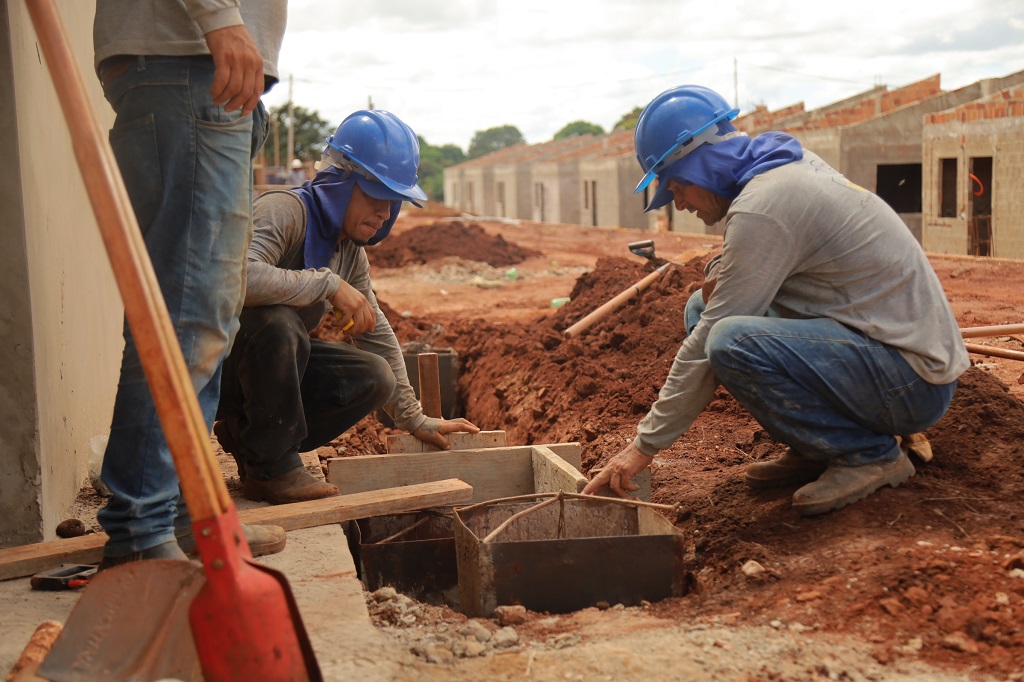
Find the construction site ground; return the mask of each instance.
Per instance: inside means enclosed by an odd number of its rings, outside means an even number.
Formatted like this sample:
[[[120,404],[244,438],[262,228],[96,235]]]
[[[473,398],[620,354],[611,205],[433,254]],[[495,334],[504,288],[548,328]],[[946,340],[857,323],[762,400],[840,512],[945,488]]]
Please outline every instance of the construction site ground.
[[[822,517],[802,518],[790,509],[791,489],[752,492],[742,481],[744,466],[785,452],[724,389],[688,433],[656,459],[652,472],[653,502],[682,505],[673,522],[686,538],[687,564],[696,588],[687,596],[633,606],[604,604],[569,614],[527,612],[524,619],[470,619],[444,606],[419,603],[386,591],[340,602],[317,596],[341,589],[359,593],[349,557],[334,569],[304,564],[303,556],[344,553],[338,528],[296,533],[279,559],[296,589],[328,679],[414,680],[1024,680],[1024,362],[974,354],[947,415],[927,432],[935,456],[904,484]],[[681,308],[700,282],[703,263],[722,243],[717,237],[457,217],[436,209],[406,212],[388,239],[370,251],[374,289],[401,342],[424,348],[453,348],[459,357],[457,393],[461,414],[485,430],[505,430],[509,445],[580,442],[585,471],[600,464],[633,438],[636,423],[650,406],[684,337]],[[1024,322],[1024,262],[934,255],[932,262],[962,327]],[[659,257],[694,256],[671,268],[634,300],[575,340],[565,340],[560,331],[643,276],[652,265],[627,251],[627,243],[653,237]],[[319,471],[318,459],[382,453],[383,425],[370,416],[320,451],[306,455],[311,470]],[[69,595],[12,596],[27,580],[0,584],[4,609],[49,603],[59,616],[74,601]],[[93,529],[99,498],[85,489],[75,513]],[[1020,336],[974,340],[1004,349],[1024,351]],[[239,488],[232,461],[219,455],[230,489]],[[330,630],[334,617],[355,623],[347,634]],[[342,338],[339,329],[318,330],[324,338]],[[35,613],[18,621],[23,632]]]

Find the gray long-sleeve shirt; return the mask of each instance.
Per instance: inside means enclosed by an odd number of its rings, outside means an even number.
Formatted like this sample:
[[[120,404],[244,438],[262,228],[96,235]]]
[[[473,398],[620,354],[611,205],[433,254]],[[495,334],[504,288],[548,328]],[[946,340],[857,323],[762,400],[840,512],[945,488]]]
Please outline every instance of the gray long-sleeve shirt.
[[[959,328],[939,281],[922,249],[902,221],[878,196],[852,184],[813,153],[805,151],[803,159],[755,176],[729,206],[717,285],[700,322],[682,344],[657,400],[638,426],[635,446],[650,456],[668,447],[689,428],[714,396],[716,383],[704,350],[708,333],[717,320],[739,315],[763,316],[770,305],[782,318],[831,318],[895,348],[924,380],[937,385],[954,381],[970,364]]]
[[[401,348],[391,327],[378,305],[371,284],[368,259],[363,248],[346,239],[340,242],[327,267],[316,269],[304,269],[304,249],[307,215],[305,206],[297,195],[289,191],[278,190],[265,193],[256,199],[253,205],[254,232],[248,254],[245,306],[286,305],[294,307],[308,332],[314,330],[331,309],[330,301],[343,281],[362,293],[375,311],[375,330],[354,337],[356,347],[383,357],[391,367],[396,379],[396,388],[384,407],[398,428],[412,432],[421,426],[426,419],[409,381]]]
[[[287,0],[205,0],[97,0],[93,31],[95,69],[106,58],[118,55],[150,55],[173,56],[207,55],[209,51],[204,37],[206,33],[231,26],[243,24],[252,36],[264,60],[264,75],[274,81],[278,80],[277,64],[287,20]]]

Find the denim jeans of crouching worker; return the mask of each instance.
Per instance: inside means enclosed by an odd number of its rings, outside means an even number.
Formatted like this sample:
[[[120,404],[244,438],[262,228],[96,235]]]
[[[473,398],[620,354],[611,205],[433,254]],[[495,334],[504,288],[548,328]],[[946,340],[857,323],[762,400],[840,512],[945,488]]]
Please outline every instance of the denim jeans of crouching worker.
[[[909,365],[898,350],[828,318],[806,319],[785,319],[774,316],[737,316],[718,321],[709,333],[705,350],[716,377],[774,439],[787,444],[801,456],[847,467],[894,460],[900,454],[894,435],[922,432],[941,418],[949,407],[957,382],[937,386],[922,379]],[[698,290],[688,303],[684,319],[690,333],[705,307]]]
[[[215,70],[211,57],[133,57],[130,66],[104,78],[104,94],[117,116],[109,137],[208,427],[213,423],[219,395],[221,365],[236,332],[244,293],[246,252],[251,235],[252,159],[266,137],[266,111],[262,106],[246,117],[213,104],[209,92]],[[97,517],[109,537],[104,554],[118,556],[144,550],[172,539],[175,519],[179,513],[179,483],[127,321],[124,328],[125,344],[108,445],[101,474],[113,495]]]

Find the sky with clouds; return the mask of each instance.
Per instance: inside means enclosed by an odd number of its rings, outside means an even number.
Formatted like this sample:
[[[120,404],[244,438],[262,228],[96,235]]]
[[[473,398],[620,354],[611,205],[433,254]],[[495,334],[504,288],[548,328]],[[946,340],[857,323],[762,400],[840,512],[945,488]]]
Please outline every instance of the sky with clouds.
[[[395,113],[432,145],[454,144],[465,150],[477,131],[508,124],[516,126],[530,144],[547,141],[568,122],[582,119],[609,129],[626,113],[670,87],[688,82],[712,87],[745,112],[760,102],[775,110],[803,101],[807,109],[823,106],[882,84],[894,89],[939,73],[944,91],[1024,70],[1024,0],[859,0],[855,2],[768,0],[716,2],[677,0],[290,0],[288,26],[279,62],[282,82],[263,99],[269,107],[287,103],[290,83],[294,103],[313,110],[335,125],[351,112],[369,105]]]

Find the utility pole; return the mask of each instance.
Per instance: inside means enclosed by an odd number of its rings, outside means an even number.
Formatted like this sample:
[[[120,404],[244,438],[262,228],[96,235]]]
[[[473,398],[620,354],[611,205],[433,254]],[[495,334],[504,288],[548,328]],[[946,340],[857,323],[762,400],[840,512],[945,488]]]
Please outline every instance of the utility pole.
[[[273,151],[274,167],[280,167],[280,155],[279,132],[279,119],[275,117],[271,119],[273,138]]]
[[[371,95],[369,96],[368,97],[368,104],[367,109],[371,111],[374,110],[374,107],[372,99],[372,95]]]
[[[293,92],[293,75],[289,75],[288,110],[287,151],[287,157],[286,162],[290,169],[291,160],[295,158],[294,143],[294,115]]]
[[[734,107],[738,109],[739,108],[738,93],[738,65],[737,60],[734,56]]]

